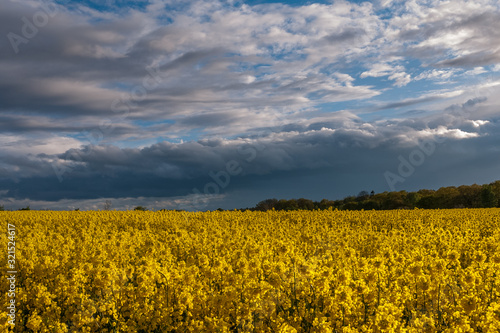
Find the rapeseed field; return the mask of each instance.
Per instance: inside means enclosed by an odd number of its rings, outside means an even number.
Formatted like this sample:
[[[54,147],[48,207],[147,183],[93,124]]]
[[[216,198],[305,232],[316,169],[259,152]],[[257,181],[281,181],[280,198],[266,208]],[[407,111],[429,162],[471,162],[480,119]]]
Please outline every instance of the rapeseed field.
[[[500,332],[500,209],[417,210],[388,211],[340,211],[196,212],[58,212],[42,211],[0,212],[0,220],[5,231],[0,244],[6,250],[10,241],[15,240],[15,326],[8,323],[9,283],[2,279],[0,299],[3,309],[0,315],[0,331],[31,332]],[[15,226],[15,238],[8,239],[7,225]],[[6,251],[2,251],[0,257],[6,266],[9,259]]]

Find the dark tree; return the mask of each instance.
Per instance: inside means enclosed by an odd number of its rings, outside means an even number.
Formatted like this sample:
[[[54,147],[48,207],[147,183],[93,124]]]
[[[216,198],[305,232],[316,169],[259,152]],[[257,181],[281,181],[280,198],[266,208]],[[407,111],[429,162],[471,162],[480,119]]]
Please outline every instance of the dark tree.
[[[347,196],[349,197],[345,197],[343,200],[344,205],[345,204],[356,201],[356,197],[352,196]]]
[[[470,186],[463,185],[458,187],[458,190],[461,196],[457,199],[462,207],[473,208],[478,208],[482,207],[481,197],[481,193],[482,189],[480,185],[475,184]]]
[[[357,202],[361,202],[368,199],[369,197],[369,193],[366,191],[362,191],[357,195],[356,200]]]
[[[498,200],[492,189],[492,185],[484,185],[481,192],[481,197],[482,207],[489,208],[493,207],[497,207],[498,203]]]
[[[296,210],[299,208],[296,200],[294,199],[289,200],[283,199],[282,199],[278,201],[275,208],[277,210]]]
[[[274,198],[272,199],[267,199],[260,202],[255,206],[256,210],[265,211],[270,210],[273,208],[277,209],[276,208],[276,204],[277,206],[278,200]]]
[[[335,201],[331,201],[326,199],[322,199],[319,203],[319,209],[320,209],[324,210],[330,208],[328,207],[333,207],[335,203]]]
[[[297,202],[298,208],[304,210],[313,210],[314,208],[314,203],[313,201],[308,199],[301,198],[297,200]]]
[[[493,192],[497,198],[500,198],[500,181],[496,181],[490,184]]]
[[[378,210],[380,209],[380,205],[377,202],[373,200],[368,200],[361,202],[359,206],[361,209],[368,210]]]
[[[358,203],[359,202],[351,201],[345,204],[344,203],[343,209],[348,210],[358,210],[360,209]]]

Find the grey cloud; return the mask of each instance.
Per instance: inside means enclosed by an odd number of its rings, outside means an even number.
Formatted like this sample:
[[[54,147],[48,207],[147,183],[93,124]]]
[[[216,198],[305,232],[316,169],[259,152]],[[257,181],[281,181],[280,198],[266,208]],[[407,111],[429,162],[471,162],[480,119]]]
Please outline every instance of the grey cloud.
[[[366,36],[366,33],[367,34],[365,30],[361,28],[357,28],[353,27],[354,28],[347,28],[341,32],[339,33],[334,33],[324,37],[324,40],[330,43],[334,43],[335,44],[339,43],[352,42],[352,40],[360,39],[362,37]]]
[[[311,74],[307,80],[294,79],[285,66],[266,54],[240,54],[239,50],[246,42],[232,43],[230,38],[222,43],[183,44],[182,40],[189,40],[190,32],[175,25],[175,14],[171,15],[173,24],[161,26],[150,13],[135,11],[119,13],[105,13],[97,20],[80,8],[76,11],[61,5],[57,13],[26,45],[21,45],[21,53],[14,55],[9,44],[2,44],[0,56],[0,101],[0,113],[4,114],[3,128],[10,127],[11,131],[57,131],[63,133],[75,132],[80,126],[67,123],[78,118],[93,118],[92,123],[98,124],[103,117],[115,122],[142,120],[162,120],[175,118],[175,125],[162,127],[169,131],[188,130],[203,123],[203,119],[213,119],[203,124],[210,134],[210,126],[220,128],[221,110],[236,109],[245,114],[224,118],[225,124],[243,132],[247,129],[261,125],[259,119],[252,123],[252,111],[265,108],[301,107],[312,104],[303,97],[310,93],[321,94],[321,86],[329,84],[328,76]],[[141,89],[144,77],[148,75],[147,66],[159,61],[162,82],[158,86],[148,90],[146,98],[121,106],[122,113],[113,112],[112,107],[117,100],[129,95],[135,89]],[[8,3],[0,15],[0,30],[20,32],[23,16],[30,17],[39,9],[22,3]],[[367,87],[348,89],[332,89],[321,95],[332,101],[373,96],[377,92]],[[9,116],[12,112],[47,117],[37,126],[32,120],[23,125],[15,118]],[[168,39],[170,35],[181,39],[171,53],[157,47],[158,42]],[[240,82],[242,73],[230,69],[246,62],[246,74],[263,77],[249,83]],[[121,139],[128,133],[141,131],[137,128],[118,128],[106,136],[108,140]],[[258,39],[242,27],[242,37],[265,48],[273,40]],[[208,26],[207,36],[212,41],[226,23],[219,20]],[[344,40],[363,29],[345,28],[337,37]],[[297,16],[295,31],[303,24],[297,11],[291,9],[289,14]],[[277,71],[277,75],[271,79],[266,75]],[[268,70],[262,70],[262,64],[270,65]],[[256,11],[252,14],[256,20],[260,14]],[[281,85],[282,79],[293,83]],[[273,7],[277,12],[285,7]],[[200,108],[206,112],[200,117]],[[2,39],[1,43],[8,43],[8,39]],[[149,133],[140,133],[144,138]],[[271,21],[265,25],[274,26]]]
[[[379,110],[383,110],[392,109],[410,106],[414,105],[428,102],[437,100],[442,98],[443,97],[435,96],[427,96],[429,97],[417,98],[409,99],[397,102],[389,103],[384,105],[377,108]]]
[[[451,59],[439,61],[435,66],[448,67],[470,67],[485,66],[500,63],[500,51],[493,52],[489,51],[481,51],[477,52],[463,56],[461,56]]]
[[[490,65],[500,62],[500,53],[490,46],[500,43],[500,14],[499,10],[493,11],[483,8],[476,8],[470,11],[455,10],[458,14],[438,20],[434,15],[429,15],[418,23],[419,29],[401,27],[399,35],[402,41],[408,44],[408,48],[400,53],[423,59],[430,65],[438,67],[460,67],[464,68]],[[447,46],[446,42],[426,44],[424,42],[441,38],[446,35],[459,35],[462,31],[470,36]],[[461,54],[456,57],[452,54]],[[423,8],[425,12],[429,8]]]
[[[448,115],[453,115],[465,118],[469,117],[471,112],[473,111],[473,108],[487,101],[489,99],[486,97],[476,97],[466,101],[465,103],[459,104],[455,104],[448,106],[450,107],[445,108],[444,113]]]

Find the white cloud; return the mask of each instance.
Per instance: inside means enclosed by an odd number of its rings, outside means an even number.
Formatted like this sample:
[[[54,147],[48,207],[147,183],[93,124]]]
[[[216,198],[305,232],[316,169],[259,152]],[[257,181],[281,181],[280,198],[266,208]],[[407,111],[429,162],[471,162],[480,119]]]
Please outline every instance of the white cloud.
[[[458,72],[457,71],[456,69],[450,69],[442,70],[434,69],[432,70],[424,71],[417,76],[416,75],[415,80],[429,79],[434,80],[444,80],[448,79]]]
[[[335,77],[342,83],[347,86],[352,87],[352,83],[356,80],[351,76],[347,74],[341,73],[334,73]]]
[[[472,133],[466,132],[460,129],[452,128],[447,128],[444,126],[440,126],[434,129],[429,129],[423,130],[418,132],[419,136],[426,138],[433,137],[443,137],[460,140],[463,139],[475,138],[480,135],[477,133]]]
[[[476,67],[472,70],[467,71],[463,74],[466,75],[477,75],[482,74],[487,72],[487,70],[483,67]]]
[[[377,63],[379,64],[374,64],[369,71],[364,71],[366,72],[361,73],[360,77],[362,78],[371,77],[378,77],[387,76],[393,73],[393,72],[397,69],[392,66],[386,63]]]
[[[255,76],[251,75],[245,75],[241,77],[241,82],[247,84],[249,84],[255,82],[256,78]]]
[[[372,77],[381,77],[388,76],[389,79],[395,81],[394,85],[400,87],[404,86],[411,82],[411,75],[407,74],[404,67],[399,65],[395,66],[391,65],[387,63],[377,63],[372,66],[368,71],[363,72],[360,76],[361,78]]]
[[[404,72],[398,72],[389,76],[389,79],[395,81],[395,85],[399,87],[405,86],[406,85],[411,82],[411,76],[408,74]]]
[[[489,123],[491,122],[487,120],[471,120],[467,122],[471,123],[474,127],[476,127],[477,128]]]

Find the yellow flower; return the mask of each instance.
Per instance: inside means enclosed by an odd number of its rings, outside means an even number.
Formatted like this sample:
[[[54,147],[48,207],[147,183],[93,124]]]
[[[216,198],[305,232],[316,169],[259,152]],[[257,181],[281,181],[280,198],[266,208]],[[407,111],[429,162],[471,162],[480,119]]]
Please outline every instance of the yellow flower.
[[[409,267],[409,271],[412,275],[416,276],[420,276],[422,273],[422,267],[417,263],[418,264],[413,264]]]
[[[450,250],[447,254],[447,259],[450,261],[454,261],[458,260],[459,256],[458,252],[454,250]]]

